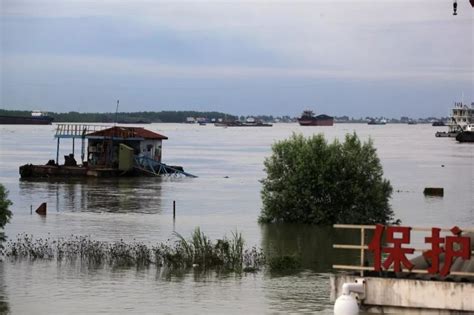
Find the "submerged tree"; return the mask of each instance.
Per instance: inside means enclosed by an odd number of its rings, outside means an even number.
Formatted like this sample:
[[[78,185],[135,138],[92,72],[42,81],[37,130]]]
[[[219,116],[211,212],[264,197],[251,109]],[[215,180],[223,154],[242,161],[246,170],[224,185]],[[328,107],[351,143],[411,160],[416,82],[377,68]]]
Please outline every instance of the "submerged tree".
[[[4,226],[8,223],[10,218],[12,214],[10,210],[9,211],[9,206],[13,204],[12,203],[7,197],[8,197],[8,192],[2,184],[0,184],[0,238],[0,250],[2,247],[2,242],[5,241],[5,236],[3,232],[3,230]]]
[[[393,212],[389,204],[392,188],[389,181],[383,178],[383,170],[371,140],[362,144],[358,137],[355,133],[346,135],[345,142],[341,143],[336,140],[329,145],[321,134],[307,138],[295,134],[289,139],[278,142],[272,146],[273,155],[265,160],[264,164],[267,177],[262,180],[263,187],[261,191],[263,206],[259,222],[293,222],[325,225],[337,223],[365,224],[382,223],[390,223],[393,219]]]

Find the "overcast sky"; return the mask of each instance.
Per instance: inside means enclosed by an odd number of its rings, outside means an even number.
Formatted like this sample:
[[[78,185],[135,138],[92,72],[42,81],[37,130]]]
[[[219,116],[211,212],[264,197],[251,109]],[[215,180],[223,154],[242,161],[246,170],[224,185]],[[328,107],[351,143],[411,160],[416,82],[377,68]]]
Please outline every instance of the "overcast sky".
[[[331,115],[409,117],[446,116],[453,101],[460,101],[464,92],[464,102],[474,101],[474,10],[467,0],[458,0],[458,16],[452,16],[452,0],[292,1],[238,1],[52,0],[1,0],[1,30],[1,109],[37,109],[53,111],[115,111],[116,100],[120,99],[120,111],[163,110],[214,110],[237,114],[297,115],[307,108]]]

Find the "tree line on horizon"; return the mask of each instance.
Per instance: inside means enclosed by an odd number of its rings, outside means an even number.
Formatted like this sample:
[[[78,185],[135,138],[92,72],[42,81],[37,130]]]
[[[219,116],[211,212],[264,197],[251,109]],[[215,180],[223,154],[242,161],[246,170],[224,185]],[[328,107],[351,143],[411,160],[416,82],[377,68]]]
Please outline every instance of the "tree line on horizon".
[[[144,123],[163,122],[178,123],[185,122],[187,117],[203,117],[209,119],[231,119],[235,120],[238,117],[230,114],[213,111],[209,112],[187,111],[147,111],[135,112],[101,113],[81,113],[72,111],[65,113],[48,112],[48,116],[54,118],[54,122],[80,122],[103,123],[112,123],[116,121],[119,123]],[[0,115],[30,117],[31,115],[31,111],[21,110],[6,110],[0,109]]]
[[[249,117],[266,122],[296,122],[298,117],[284,116],[262,115],[241,115],[240,117],[235,115],[214,111],[151,111],[129,112],[122,112],[114,113],[110,112],[104,113],[97,113],[89,112],[83,113],[72,111],[63,113],[52,112],[48,112],[49,117],[54,118],[54,122],[71,122],[112,123],[116,121],[119,123],[179,123],[186,122],[186,118],[190,117],[197,118],[201,117],[207,119],[208,121],[221,119],[231,121],[237,120],[244,121]],[[448,117],[430,117],[413,119],[403,115],[400,119],[381,117],[362,117],[358,118],[345,116],[334,116],[335,121],[341,123],[364,123],[370,120],[386,119],[390,123],[406,123],[413,120],[423,123],[430,123],[434,121],[447,121]],[[0,115],[30,117],[32,111],[24,110],[10,110],[0,109]]]

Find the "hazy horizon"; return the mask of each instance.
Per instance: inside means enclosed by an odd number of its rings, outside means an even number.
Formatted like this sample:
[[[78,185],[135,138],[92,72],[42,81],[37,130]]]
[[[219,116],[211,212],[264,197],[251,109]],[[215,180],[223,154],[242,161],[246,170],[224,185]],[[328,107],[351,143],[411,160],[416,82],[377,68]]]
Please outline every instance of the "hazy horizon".
[[[32,110],[37,109],[56,112],[114,112],[117,98],[122,112],[174,110],[217,111],[240,115],[298,116],[305,108],[335,116],[363,117],[367,116],[408,117],[448,116],[454,102],[464,101],[469,104],[474,101],[473,82],[474,11],[468,1],[458,1],[458,16],[452,16],[452,1],[442,0],[341,1],[283,2],[274,3],[259,1],[136,1],[114,0],[100,2],[72,0],[2,0],[1,5],[1,49],[0,106],[4,109]]]

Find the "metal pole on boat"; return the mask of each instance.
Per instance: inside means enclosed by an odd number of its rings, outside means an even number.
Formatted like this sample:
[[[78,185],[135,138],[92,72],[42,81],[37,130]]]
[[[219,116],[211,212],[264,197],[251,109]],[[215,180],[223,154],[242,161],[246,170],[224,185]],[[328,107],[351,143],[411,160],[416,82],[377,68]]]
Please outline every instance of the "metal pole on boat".
[[[72,153],[74,157],[75,154],[75,139],[73,135],[72,144]]]
[[[114,127],[117,123],[117,119],[118,111],[119,104],[119,100],[117,100],[117,104],[116,109],[115,118]]]

